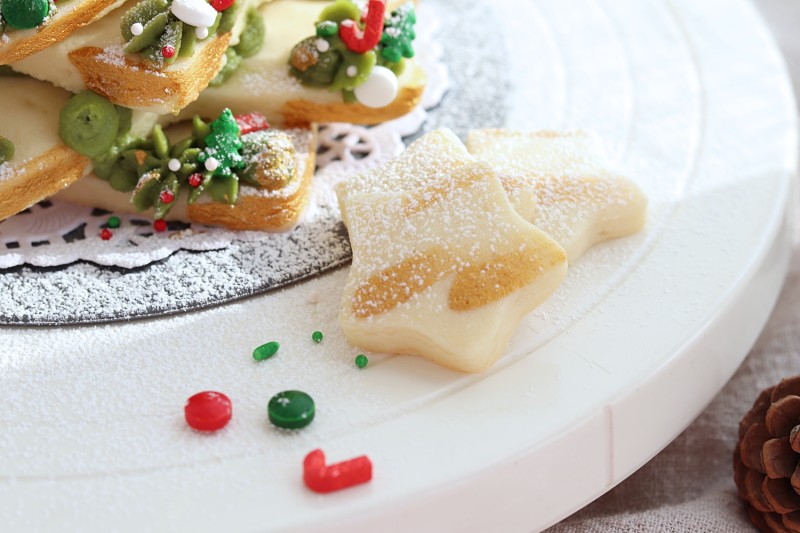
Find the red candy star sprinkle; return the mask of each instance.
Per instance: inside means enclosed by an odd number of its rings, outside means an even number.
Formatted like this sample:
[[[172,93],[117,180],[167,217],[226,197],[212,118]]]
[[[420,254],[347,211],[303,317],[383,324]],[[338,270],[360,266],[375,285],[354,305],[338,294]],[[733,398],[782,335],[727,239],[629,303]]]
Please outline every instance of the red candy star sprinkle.
[[[106,241],[111,239],[113,235],[112,231],[111,230],[107,228],[103,228],[100,233],[100,237],[101,239]]]
[[[210,4],[217,12],[221,12],[230,8],[233,4],[235,0],[211,0]]]
[[[174,47],[170,45],[166,45],[162,47],[161,52],[162,56],[167,59],[171,58],[175,55],[176,51]]]
[[[162,232],[166,230],[167,228],[167,222],[163,219],[158,219],[153,222],[153,227],[156,232]]]
[[[364,18],[365,26],[363,32],[353,20],[345,20],[340,24],[339,35],[342,40],[348,49],[354,52],[361,54],[365,53],[375,48],[378,44],[381,38],[384,27],[384,19],[386,7],[386,0],[369,0],[367,12]]]
[[[191,175],[190,175],[188,179],[188,182],[191,187],[195,188],[199,187],[202,183],[203,179],[201,174],[199,173],[195,173]]]
[[[186,422],[192,428],[199,431],[216,431],[224,427],[230,420],[232,416],[232,405],[230,399],[224,394],[212,391],[206,391],[195,394],[187,400],[184,410]]]
[[[329,493],[368,482],[372,479],[372,464],[369,458],[365,455],[339,463],[326,466],[324,452],[318,449],[311,452],[305,457],[303,465],[304,471],[303,478],[307,487],[313,491],[320,493]]]
[[[258,112],[254,112],[246,114],[233,116],[240,130],[240,135],[244,135],[250,133],[267,129],[269,129],[270,126],[265,116]]]
[[[159,197],[161,201],[165,204],[169,204],[170,202],[171,204],[174,199],[174,195],[170,190],[165,190],[160,193]]]

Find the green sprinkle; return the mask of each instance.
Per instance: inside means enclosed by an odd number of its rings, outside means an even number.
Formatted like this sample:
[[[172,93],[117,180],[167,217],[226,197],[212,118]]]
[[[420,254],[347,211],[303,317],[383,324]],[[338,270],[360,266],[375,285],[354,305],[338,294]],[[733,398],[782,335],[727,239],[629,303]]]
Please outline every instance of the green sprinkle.
[[[106,227],[114,229],[119,228],[121,224],[121,220],[116,216],[110,216],[106,223]]]
[[[278,350],[280,346],[278,342],[273,341],[265,344],[256,348],[253,352],[253,358],[257,361],[262,361],[267,359],[275,355]]]
[[[323,333],[320,331],[314,331],[311,336],[312,340],[316,343],[320,343],[323,339]]]
[[[315,407],[313,399],[307,394],[300,391],[291,390],[281,392],[272,397],[268,405],[268,414],[270,422],[275,426],[286,429],[299,429],[304,427],[311,423],[314,418],[315,412]]]
[[[362,354],[359,354],[355,359],[355,363],[357,367],[361,369],[365,368],[368,364],[369,361],[366,355]]]

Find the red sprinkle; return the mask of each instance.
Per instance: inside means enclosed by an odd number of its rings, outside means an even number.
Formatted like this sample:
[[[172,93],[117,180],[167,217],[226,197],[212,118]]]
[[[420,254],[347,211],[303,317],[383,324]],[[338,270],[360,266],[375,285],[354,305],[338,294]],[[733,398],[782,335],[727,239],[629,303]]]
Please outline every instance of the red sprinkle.
[[[201,174],[199,173],[194,173],[188,177],[188,182],[190,186],[195,188],[199,187],[202,183],[203,179]]]
[[[250,133],[271,128],[265,116],[258,112],[252,112],[247,114],[233,116],[240,130],[240,135],[244,135]]]
[[[230,420],[232,416],[232,404],[229,398],[224,394],[212,391],[206,391],[195,394],[187,400],[184,411],[187,424],[194,429],[200,431],[215,431],[224,427]]]
[[[381,38],[384,27],[384,17],[386,9],[386,0],[369,0],[366,16],[364,17],[365,25],[363,33],[355,22],[351,20],[343,21],[339,27],[339,35],[343,42],[349,50],[362,54],[374,49],[378,44]]]
[[[303,478],[307,487],[313,491],[320,493],[329,493],[368,482],[372,479],[372,464],[369,458],[365,455],[339,463],[326,466],[324,453],[320,448],[311,452],[305,457],[303,465],[304,471]]]
[[[153,222],[153,227],[156,232],[162,232],[166,230],[167,228],[167,222],[163,219],[158,219]]]
[[[176,52],[174,47],[170,45],[166,45],[162,47],[161,52],[162,56],[167,59],[172,58],[175,54]]]
[[[113,233],[110,229],[106,228],[103,228],[100,233],[100,236],[102,240],[106,240],[106,241],[111,239],[113,235]]]
[[[231,7],[235,0],[211,0],[210,4],[217,12],[221,12]]]
[[[167,190],[165,190],[160,193],[160,200],[165,204],[171,204],[174,199],[174,195],[171,191]]]

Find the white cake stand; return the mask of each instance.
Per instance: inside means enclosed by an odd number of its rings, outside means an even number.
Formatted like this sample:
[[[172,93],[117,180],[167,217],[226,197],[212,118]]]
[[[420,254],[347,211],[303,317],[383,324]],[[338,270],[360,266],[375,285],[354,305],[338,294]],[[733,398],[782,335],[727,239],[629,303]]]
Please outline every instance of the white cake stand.
[[[650,220],[643,234],[597,247],[575,265],[555,297],[522,323],[506,355],[492,371],[480,376],[460,376],[411,357],[375,357],[362,372],[351,364],[356,351],[345,343],[335,324],[339,295],[347,274],[345,269],[290,289],[206,311],[155,320],[90,328],[0,329],[0,518],[3,530],[149,531],[530,531],[546,527],[607,491],[663,448],[702,410],[740,364],[768,317],[787,270],[792,221],[792,177],[797,161],[797,126],[790,84],[776,48],[756,10],[745,0],[543,0],[525,3],[508,0],[493,2],[507,26],[486,28],[487,45],[509,45],[515,81],[509,127],[526,129],[578,127],[595,130],[608,139],[612,155],[651,197]],[[367,453],[375,465],[372,483],[323,497],[305,490],[300,478],[304,454],[320,446],[334,462]],[[181,418],[184,400],[206,388],[225,392],[234,400],[234,421],[218,435],[202,436],[187,429]],[[272,393],[297,387],[317,399],[317,420],[294,435],[277,431],[266,422],[265,406]],[[249,355],[256,345],[279,339],[283,347],[275,358],[257,365]],[[308,338],[318,328],[327,335],[318,346]]]

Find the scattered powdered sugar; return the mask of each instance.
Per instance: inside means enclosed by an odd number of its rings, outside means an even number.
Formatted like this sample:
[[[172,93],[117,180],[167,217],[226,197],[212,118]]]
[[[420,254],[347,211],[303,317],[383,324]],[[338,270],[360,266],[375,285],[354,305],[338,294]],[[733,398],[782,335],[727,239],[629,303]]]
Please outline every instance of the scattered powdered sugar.
[[[30,159],[19,162],[7,162],[0,164],[0,182],[18,175],[18,169],[25,166],[25,165]]]
[[[242,74],[241,78],[248,93],[259,94],[266,92],[280,93],[290,93],[299,91],[303,88],[298,79],[291,75],[287,65],[285,69],[267,68],[260,70],[255,70]]]
[[[105,47],[102,52],[98,56],[98,60],[110,65],[113,65],[119,67],[126,67],[132,70],[139,70],[135,65],[127,65],[126,59],[127,55],[123,49],[123,45],[119,44],[113,44]]]

